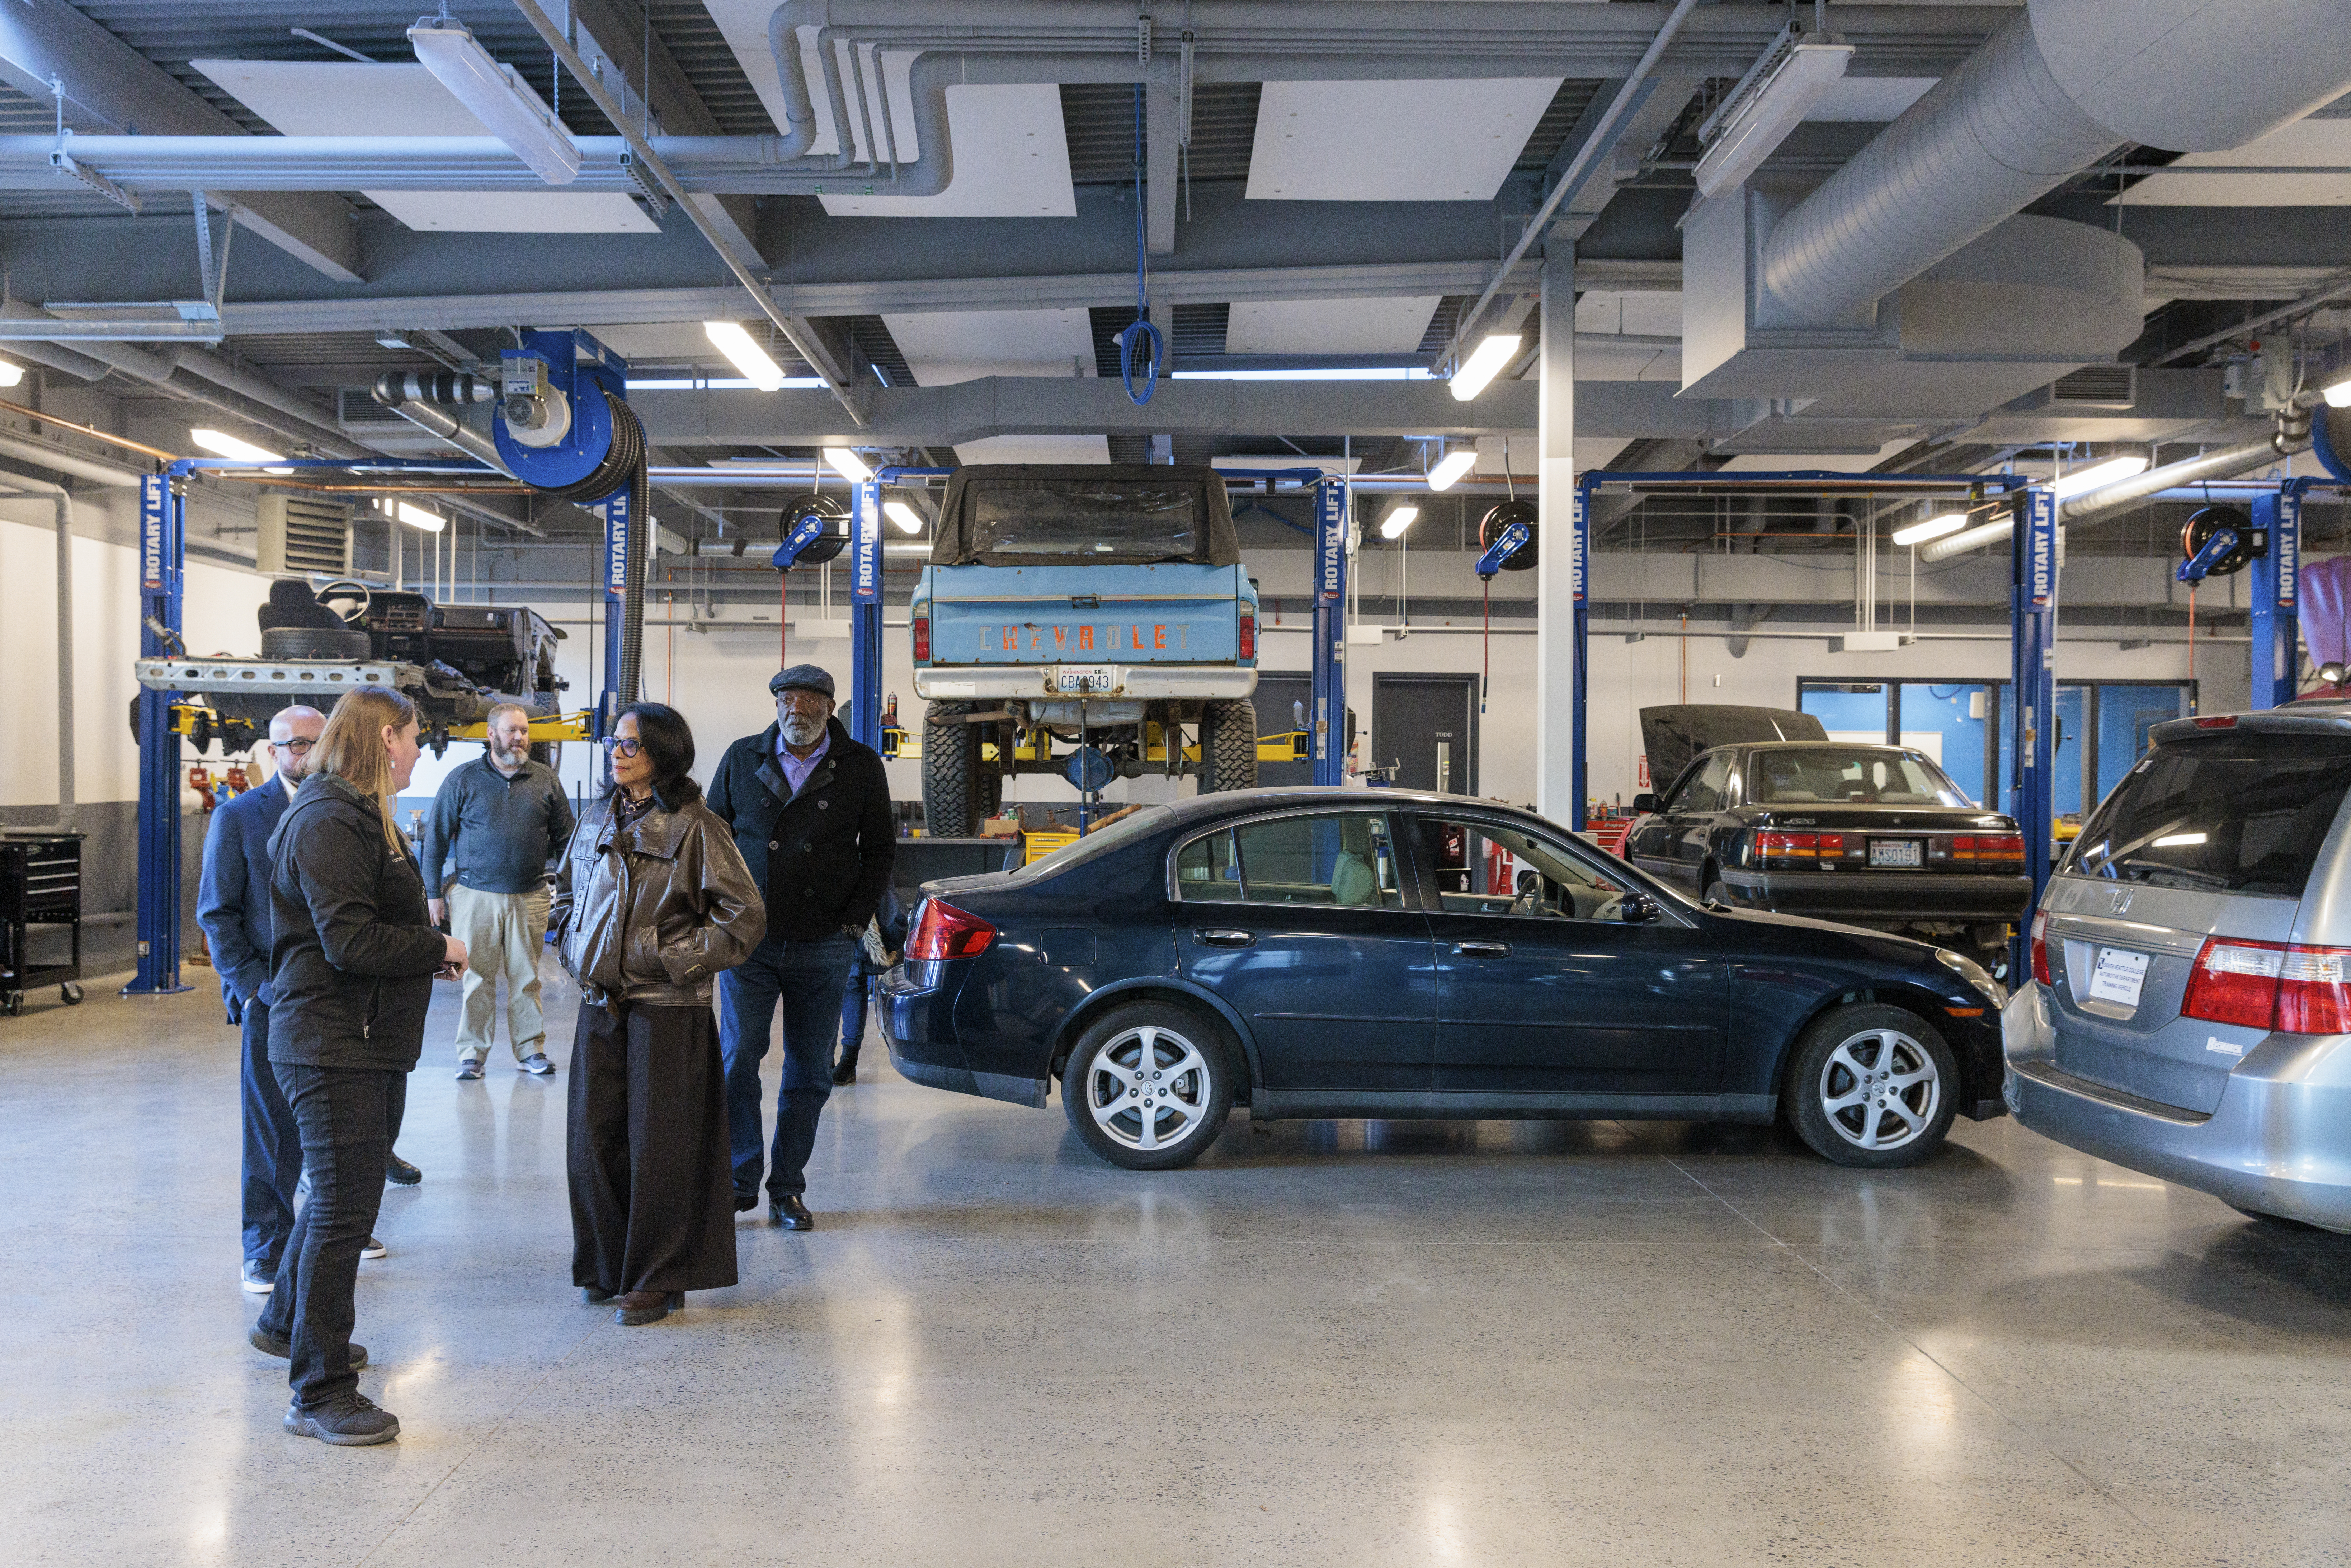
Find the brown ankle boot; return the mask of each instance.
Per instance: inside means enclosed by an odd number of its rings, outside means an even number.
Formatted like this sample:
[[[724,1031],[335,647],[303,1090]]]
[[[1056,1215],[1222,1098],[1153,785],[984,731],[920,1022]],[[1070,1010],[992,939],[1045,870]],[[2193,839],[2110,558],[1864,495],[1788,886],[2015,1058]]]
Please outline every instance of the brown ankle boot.
[[[683,1292],[636,1291],[616,1297],[615,1322],[626,1326],[638,1326],[661,1321],[674,1308],[683,1308]]]

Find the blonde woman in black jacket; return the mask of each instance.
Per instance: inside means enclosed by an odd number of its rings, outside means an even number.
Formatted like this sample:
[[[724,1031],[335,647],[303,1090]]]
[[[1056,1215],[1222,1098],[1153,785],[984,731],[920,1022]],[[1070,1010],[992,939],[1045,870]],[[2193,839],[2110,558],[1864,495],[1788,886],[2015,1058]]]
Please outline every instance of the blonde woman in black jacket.
[[[402,694],[365,685],[348,692],[332,709],[307,778],[270,841],[273,923],[271,1066],[297,1120],[311,1196],[298,1214],[274,1291],[251,1339],[262,1350],[289,1357],[293,1399],[283,1423],[288,1431],[344,1447],[381,1443],[397,1437],[399,1420],[358,1393],[356,1375],[367,1354],[350,1342],[358,1260],[378,1217],[390,1146],[392,1095],[418,1060],[434,977],[463,969],[465,945],[433,929],[420,873],[395,823],[394,797],[407,786],[419,754],[417,711]]]

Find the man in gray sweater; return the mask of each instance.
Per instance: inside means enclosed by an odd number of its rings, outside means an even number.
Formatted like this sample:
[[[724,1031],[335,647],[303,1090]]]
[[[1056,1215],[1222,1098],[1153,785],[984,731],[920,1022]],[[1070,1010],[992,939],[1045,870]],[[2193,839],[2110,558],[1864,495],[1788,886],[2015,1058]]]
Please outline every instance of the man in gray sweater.
[[[479,1080],[493,1037],[498,980],[507,986],[507,1030],[510,1047],[522,1070],[541,1076],[555,1071],[547,1055],[538,964],[549,918],[546,865],[567,846],[575,823],[570,805],[554,770],[529,759],[528,711],[503,703],[489,713],[486,755],[456,769],[443,781],[427,824],[421,863],[433,917],[465,944],[469,958],[462,988],[457,1044],[459,1082]]]

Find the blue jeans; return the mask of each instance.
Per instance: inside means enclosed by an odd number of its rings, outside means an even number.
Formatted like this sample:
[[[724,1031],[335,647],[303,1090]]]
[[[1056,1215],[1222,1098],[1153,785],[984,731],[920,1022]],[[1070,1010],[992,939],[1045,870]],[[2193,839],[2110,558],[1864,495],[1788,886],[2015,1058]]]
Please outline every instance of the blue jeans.
[[[804,1168],[815,1141],[821,1108],[831,1093],[831,1054],[838,1033],[847,972],[856,944],[845,935],[810,942],[768,938],[738,966],[718,977],[720,1042],[724,1062],[735,1193],[738,1199],[755,1196],[760,1184],[763,1105],[758,1073],[779,1003],[782,1010],[784,1051],[776,1127],[766,1185],[772,1200],[806,1192]]]
[[[340,1070],[274,1062],[275,1075],[298,1121],[311,1187],[288,1239],[274,1291],[265,1304],[258,1324],[266,1333],[291,1341],[289,1378],[298,1406],[311,1411],[357,1388],[350,1343],[355,1319],[354,1291],[360,1254],[379,1215],[392,1134],[395,1089],[404,1090],[406,1073],[378,1070]]]
[[[244,1005],[241,1077],[242,1126],[241,1194],[244,1260],[273,1274],[278,1266],[295,1219],[294,1191],[302,1170],[301,1143],[296,1119],[268,1061],[269,1008],[256,998]]]
[[[845,984],[841,1012],[840,1057],[853,1060],[859,1053],[868,1018],[872,973],[862,958],[852,961]]]

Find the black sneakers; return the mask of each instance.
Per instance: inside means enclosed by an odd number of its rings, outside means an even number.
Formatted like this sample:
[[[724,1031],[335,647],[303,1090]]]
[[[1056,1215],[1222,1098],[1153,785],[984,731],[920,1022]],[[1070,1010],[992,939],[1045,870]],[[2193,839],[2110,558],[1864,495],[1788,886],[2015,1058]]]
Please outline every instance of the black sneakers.
[[[401,1427],[397,1417],[354,1392],[315,1410],[305,1411],[298,1405],[290,1405],[283,1422],[286,1431],[338,1446],[368,1446],[395,1439]]]
[[[249,1331],[248,1341],[256,1348],[267,1354],[282,1359],[290,1359],[290,1342],[269,1333],[260,1326],[256,1325]],[[352,1341],[349,1346],[350,1368],[355,1371],[368,1365],[369,1356],[366,1347]]]
[[[412,1186],[421,1184],[423,1173],[419,1167],[399,1156],[395,1150],[387,1156],[387,1179],[392,1184]]]

